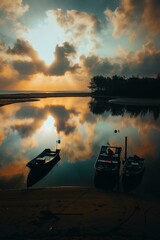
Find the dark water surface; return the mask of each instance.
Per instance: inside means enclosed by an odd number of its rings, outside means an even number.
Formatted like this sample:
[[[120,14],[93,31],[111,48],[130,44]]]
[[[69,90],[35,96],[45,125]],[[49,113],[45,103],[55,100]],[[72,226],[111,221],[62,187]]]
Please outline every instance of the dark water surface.
[[[155,108],[138,108],[133,106],[127,107],[122,107],[108,105],[106,101],[95,102],[90,97],[76,98],[72,97],[60,98],[48,98],[33,102],[18,103],[4,106],[0,108],[0,189],[21,188],[26,188],[26,180],[29,170],[26,166],[26,163],[37,155],[46,148],[55,149],[57,139],[61,139],[60,149],[61,147],[61,160],[50,172],[46,177],[33,186],[33,188],[42,187],[77,185],[94,187],[94,163],[98,155],[101,145],[105,144],[108,142],[112,145],[120,146],[123,148],[122,153],[122,160],[124,157],[124,137],[128,136],[128,155],[137,155],[145,159],[146,170],[139,186],[134,191],[139,194],[160,195],[160,124],[159,109]],[[115,134],[115,129],[120,131]]]

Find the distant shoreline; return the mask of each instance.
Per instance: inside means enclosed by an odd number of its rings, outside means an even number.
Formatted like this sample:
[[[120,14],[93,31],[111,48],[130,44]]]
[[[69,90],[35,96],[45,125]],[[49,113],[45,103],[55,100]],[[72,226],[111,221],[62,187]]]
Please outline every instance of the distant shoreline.
[[[89,92],[25,92],[27,93],[23,92],[18,92],[20,93],[0,93],[0,99],[18,99],[23,98],[21,99],[28,98],[28,99],[31,98],[38,98],[55,97],[84,97],[91,96],[91,93]]]
[[[69,97],[85,97],[102,98],[107,99],[105,100],[109,103],[121,105],[125,105],[144,106],[160,106],[160,99],[144,98],[123,98],[111,96],[102,96],[104,95],[97,96],[90,92],[82,92],[78,91],[68,92],[29,92],[30,91],[24,92],[17,92],[13,93],[9,92],[7,94],[4,90],[4,93],[0,92],[0,106],[3,106],[9,104],[23,102],[35,101],[39,101],[41,97],[42,98]]]
[[[0,106],[2,106],[15,103],[24,102],[35,101],[39,101],[41,97],[42,98],[57,97],[90,97],[91,95],[91,93],[89,92],[28,92],[24,93],[19,92],[21,93],[0,93]]]

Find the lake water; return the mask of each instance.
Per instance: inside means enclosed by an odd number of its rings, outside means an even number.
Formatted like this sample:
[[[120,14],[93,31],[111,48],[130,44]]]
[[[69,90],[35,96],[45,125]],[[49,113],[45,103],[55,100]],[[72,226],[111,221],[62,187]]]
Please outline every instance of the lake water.
[[[159,108],[153,108],[152,109],[144,108],[140,109],[132,106],[128,107],[120,107],[107,105],[107,101],[93,101],[90,97],[74,98],[70,97],[60,98],[48,98],[33,102],[18,103],[4,106],[0,108],[0,189],[22,188],[26,188],[26,180],[29,170],[26,166],[26,163],[37,155],[46,148],[56,149],[56,140],[60,139],[62,143],[58,144],[61,149],[61,160],[49,173],[49,174],[33,186],[33,188],[41,187],[64,186],[85,186],[94,187],[94,163],[98,155],[101,145],[110,144],[122,147],[122,160],[124,157],[124,140],[126,135],[128,138],[128,155],[135,155],[145,158],[145,163],[146,169],[140,184],[133,191],[139,194],[145,194],[156,195],[160,193],[160,124]],[[120,191],[124,190],[120,185]],[[116,133],[115,134],[115,130],[120,130]]]

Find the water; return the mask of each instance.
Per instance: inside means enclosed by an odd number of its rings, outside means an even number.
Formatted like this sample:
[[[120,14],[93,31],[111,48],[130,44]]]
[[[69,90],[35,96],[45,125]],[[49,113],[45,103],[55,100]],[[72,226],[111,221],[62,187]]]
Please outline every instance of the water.
[[[57,139],[61,139],[60,149],[61,147],[61,160],[50,172],[46,177],[33,186],[33,188],[41,187],[64,186],[85,186],[94,187],[94,163],[98,155],[101,145],[108,142],[112,145],[120,146],[123,148],[122,153],[122,160],[124,156],[124,140],[126,135],[128,138],[128,155],[137,155],[144,158],[146,167],[145,173],[139,186],[134,191],[139,194],[159,195],[160,191],[160,158],[160,124],[159,109],[156,108],[150,109],[145,108],[141,109],[133,107],[128,108],[108,105],[107,102],[98,102],[92,101],[90,97],[76,98],[70,97],[64,98],[49,98],[34,102],[18,103],[4,106],[0,108],[0,155],[1,159],[0,164],[0,189],[21,188],[26,188],[26,180],[29,170],[26,166],[26,163],[40,153],[45,148],[55,149]],[[119,130],[116,134],[114,130]]]

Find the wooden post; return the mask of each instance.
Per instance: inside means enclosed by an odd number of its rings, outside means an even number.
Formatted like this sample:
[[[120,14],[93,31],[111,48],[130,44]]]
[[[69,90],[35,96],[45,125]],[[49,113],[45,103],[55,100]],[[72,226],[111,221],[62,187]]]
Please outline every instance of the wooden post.
[[[127,159],[127,136],[125,136],[125,162]]]

